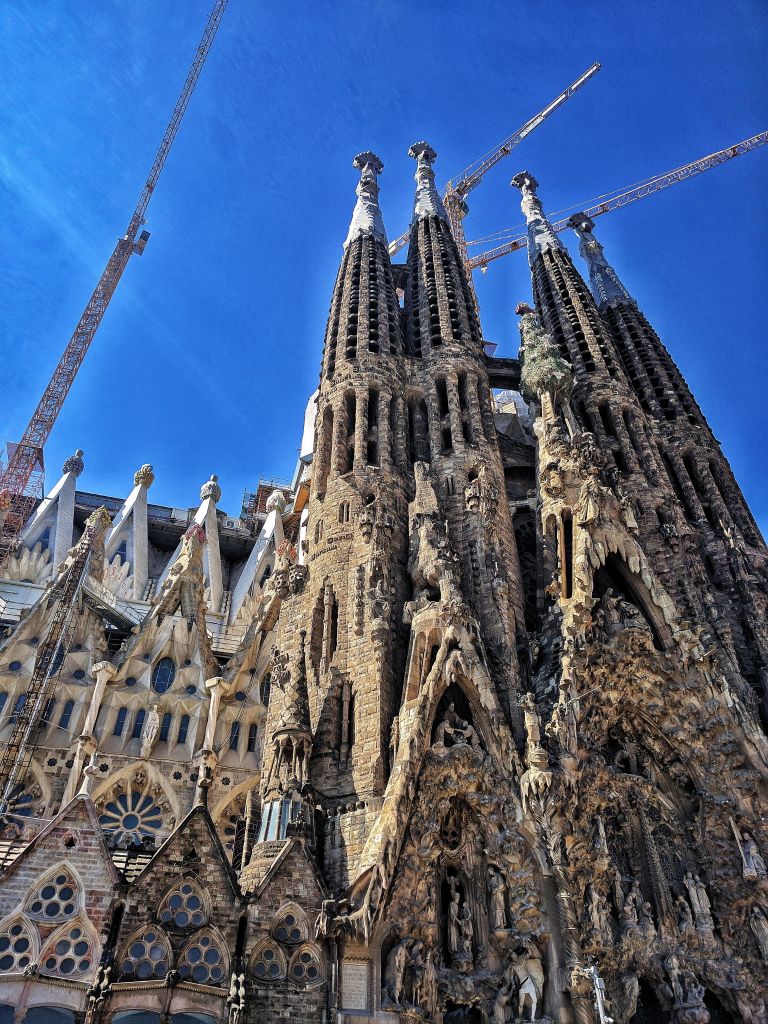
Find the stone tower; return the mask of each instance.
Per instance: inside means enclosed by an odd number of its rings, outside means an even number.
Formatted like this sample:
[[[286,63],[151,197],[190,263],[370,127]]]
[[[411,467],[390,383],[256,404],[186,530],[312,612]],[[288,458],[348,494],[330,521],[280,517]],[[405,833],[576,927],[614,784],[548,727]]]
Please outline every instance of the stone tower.
[[[486,352],[476,304],[434,180],[435,150],[420,141],[410,148],[417,175],[407,264],[392,266],[378,200],[382,162],[370,151],[356,156],[357,198],[331,301],[318,390],[310,400],[298,468],[291,486],[260,488],[238,521],[217,509],[222,490],[212,476],[189,512],[149,504],[152,468],[143,465],[125,502],[78,491],[82,451],[31,517],[0,581],[0,739],[12,736],[44,654],[53,678],[25,752],[29,766],[11,795],[0,837],[0,1022],[91,1024],[364,1024],[590,1024],[609,1015],[617,1024],[768,1024],[768,739],[766,735],[768,552],[719,445],[670,355],[607,260],[585,214],[572,219],[589,272],[588,287],[547,218],[530,172],[515,176],[527,222],[533,303],[520,303],[520,358],[496,359]],[[73,563],[86,565],[57,652],[46,641]],[[501,373],[521,392],[492,395]]]

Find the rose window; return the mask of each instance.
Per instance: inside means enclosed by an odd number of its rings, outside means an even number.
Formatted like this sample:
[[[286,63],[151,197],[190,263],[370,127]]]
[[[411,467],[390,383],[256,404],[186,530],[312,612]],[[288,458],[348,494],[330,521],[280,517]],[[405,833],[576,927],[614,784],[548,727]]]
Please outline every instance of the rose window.
[[[219,985],[225,977],[226,969],[224,955],[220,946],[210,933],[206,932],[191,939],[182,952],[179,961],[178,968],[182,979],[190,980],[198,984]]]
[[[120,969],[122,977],[133,977],[139,980],[164,979],[169,969],[170,959],[170,949],[167,939],[160,930],[149,929],[129,942],[120,961]]]
[[[257,980],[270,981],[276,981],[286,977],[286,967],[284,957],[281,951],[271,944],[267,944],[257,951],[252,962],[252,971]]]
[[[181,929],[191,927],[197,928],[204,924],[207,916],[205,910],[203,898],[195,886],[190,882],[183,882],[180,886],[167,895],[161,904],[158,916],[161,922],[165,925]]]
[[[75,924],[65,934],[59,933],[59,938],[45,950],[41,958],[41,967],[45,973],[68,977],[72,977],[84,974],[90,969],[93,962],[93,951],[91,941],[81,925]]]
[[[118,842],[122,841],[140,843],[143,836],[156,836],[162,825],[162,811],[154,799],[145,792],[141,792],[132,789],[128,792],[122,793],[106,802],[99,817],[99,821],[105,831],[113,834]]]
[[[29,916],[35,920],[48,921],[74,916],[77,910],[77,886],[69,872],[63,869],[39,886],[30,899],[26,908]]]
[[[4,934],[0,935],[0,972],[12,972],[21,971],[28,966],[32,959],[33,944],[29,931],[22,922],[18,921],[10,926]]]
[[[321,978],[321,969],[318,955],[312,948],[304,948],[297,951],[291,961],[289,971],[290,979],[300,984],[310,984],[317,983]]]

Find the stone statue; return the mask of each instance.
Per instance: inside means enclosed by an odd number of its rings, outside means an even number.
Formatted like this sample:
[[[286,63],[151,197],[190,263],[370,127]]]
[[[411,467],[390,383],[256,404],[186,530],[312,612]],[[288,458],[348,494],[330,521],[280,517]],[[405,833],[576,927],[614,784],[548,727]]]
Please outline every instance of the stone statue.
[[[403,940],[390,951],[387,958],[384,975],[384,991],[394,1005],[400,1006],[404,991],[406,965],[408,961],[409,953],[407,940]]]
[[[493,1007],[493,1024],[508,1024],[510,1017],[510,1006],[514,997],[515,991],[514,986],[505,982],[500,988],[496,996]]]
[[[689,903],[683,895],[679,895],[676,900],[677,904],[677,928],[684,937],[692,935],[694,931],[693,915]]]
[[[624,899],[623,905],[620,916],[622,925],[625,930],[638,927],[639,915],[639,910],[642,900],[637,881],[634,880],[629,892]]]
[[[754,838],[749,832],[743,832],[742,839],[743,878],[757,878],[762,879],[766,877],[766,865],[764,860],[760,853]]]
[[[151,754],[153,745],[159,731],[160,723],[160,719],[158,711],[158,704],[154,703],[146,716],[141,733],[141,745],[140,756],[147,759]]]
[[[420,976],[417,980],[414,1002],[427,1013],[428,1017],[433,1017],[437,1009],[438,989],[438,976],[434,961],[433,951],[429,949],[426,954],[426,958]]]
[[[711,906],[705,885],[697,874],[687,871],[684,877],[684,882],[695,917],[697,925],[702,922],[711,926]]]
[[[532,941],[526,939],[524,952],[513,952],[504,976],[506,984],[518,993],[518,1017],[523,1020],[536,1021],[538,1003],[542,996],[544,985],[544,975],[541,957]]]
[[[500,872],[493,867],[489,867],[487,881],[489,900],[489,913],[492,931],[507,929],[506,901],[506,885]]]
[[[455,704],[450,702],[443,718],[436,728],[434,747],[443,748],[468,744],[474,750],[482,750],[479,738],[473,726],[458,715],[455,710]]]
[[[461,936],[461,954],[471,962],[473,958],[472,945],[474,931],[471,913],[469,906],[465,901],[461,909],[459,920],[459,928]]]
[[[610,912],[605,900],[592,883],[588,884],[588,903],[590,920],[593,930],[598,937],[610,941],[611,936],[610,917]]]
[[[755,903],[750,914],[750,925],[758,945],[762,958],[768,963],[768,912],[760,906]]]
[[[453,884],[451,887],[451,898],[448,910],[448,943],[450,954],[457,955],[460,951],[460,932],[459,928],[460,900],[460,896],[457,888]]]

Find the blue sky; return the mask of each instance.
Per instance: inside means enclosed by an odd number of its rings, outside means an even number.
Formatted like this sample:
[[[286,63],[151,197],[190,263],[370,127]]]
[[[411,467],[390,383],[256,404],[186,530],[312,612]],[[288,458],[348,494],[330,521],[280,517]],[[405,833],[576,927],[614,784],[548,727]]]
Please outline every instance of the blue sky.
[[[473,194],[466,229],[471,239],[520,222],[519,195],[507,182],[522,167],[536,174],[545,208],[555,211],[684,163],[768,128],[768,9],[763,2],[545,2],[530,4],[396,0],[330,2],[232,0],[149,210],[147,252],[131,262],[47,446],[49,485],[74,447],[86,449],[81,488],[124,496],[140,463],[156,466],[151,500],[183,507],[196,504],[199,484],[216,471],[224,489],[221,507],[237,514],[242,492],[263,476],[290,477],[299,445],[304,403],[316,384],[326,314],[354,197],[353,155],[371,147],[384,161],[381,201],[390,238],[406,228],[413,186],[409,144],[424,137],[438,150],[438,181],[447,179],[513,131],[597,59],[601,73],[499,166]],[[0,295],[0,341],[3,371],[0,440],[18,438],[135,203],[207,17],[212,0],[6,0],[0,8],[0,204],[4,280]],[[765,471],[765,253],[768,240],[768,146],[596,222],[606,252],[688,378],[764,529],[768,528],[768,482]],[[514,304],[531,296],[523,251],[500,260],[476,280],[485,335],[509,356],[518,348]]]

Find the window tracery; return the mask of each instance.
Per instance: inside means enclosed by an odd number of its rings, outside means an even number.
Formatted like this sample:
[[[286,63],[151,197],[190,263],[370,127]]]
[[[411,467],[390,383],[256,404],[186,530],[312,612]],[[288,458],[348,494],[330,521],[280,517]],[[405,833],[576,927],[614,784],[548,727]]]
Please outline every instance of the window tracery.
[[[0,926],[0,972],[10,973],[23,971],[35,959],[35,940],[34,933],[23,918],[18,918],[5,925]]]
[[[272,933],[275,939],[284,944],[293,945],[306,941],[308,934],[306,918],[302,911],[295,904],[290,904],[279,911],[272,928]]]
[[[161,807],[154,798],[145,789],[141,790],[131,785],[130,789],[113,795],[104,803],[98,820],[106,832],[110,833],[115,842],[141,842],[144,836],[156,837],[162,825],[163,816]]]
[[[161,979],[165,977],[171,965],[171,952],[169,940],[161,928],[150,927],[134,934],[124,948],[121,956],[118,960],[121,977],[131,978],[143,981]]]
[[[41,968],[45,973],[70,978],[87,974],[96,960],[96,944],[90,929],[79,920],[54,933],[40,959]]]
[[[251,973],[257,980],[275,982],[284,979],[287,974],[287,966],[284,954],[278,945],[268,940],[257,948],[253,955],[251,962]]]
[[[192,981],[196,983],[217,986],[221,984],[229,974],[227,958],[223,942],[210,930],[205,930],[198,933],[191,938],[181,952],[178,963],[178,969],[182,979]]]
[[[79,901],[78,886],[71,871],[64,867],[59,867],[38,884],[29,897],[25,906],[25,910],[30,919],[43,922],[50,922],[55,919],[71,918],[77,913]]]
[[[288,972],[289,978],[298,984],[309,985],[317,984],[323,980],[321,963],[318,951],[311,945],[305,945],[298,948],[291,958]]]
[[[185,879],[181,884],[176,886],[169,891],[161,902],[158,912],[158,917],[162,924],[178,929],[195,928],[201,927],[208,920],[209,914],[204,896],[193,882]]]

